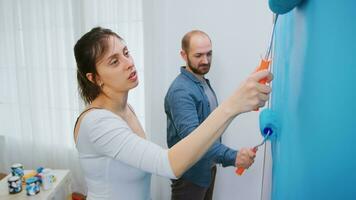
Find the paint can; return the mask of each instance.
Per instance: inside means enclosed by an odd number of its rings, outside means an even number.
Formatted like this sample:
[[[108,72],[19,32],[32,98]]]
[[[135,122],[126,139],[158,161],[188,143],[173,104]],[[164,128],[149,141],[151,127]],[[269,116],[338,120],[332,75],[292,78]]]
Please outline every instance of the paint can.
[[[45,170],[44,168],[41,174],[42,181],[42,185],[44,190],[48,190],[52,188],[53,182],[53,177],[54,177],[51,170],[47,168]]]
[[[13,176],[17,176],[21,178],[24,176],[24,169],[23,165],[19,163],[16,163],[12,165],[11,168],[11,172]]]
[[[39,193],[40,191],[40,182],[38,178],[36,177],[31,177],[26,180],[26,194],[29,196],[33,196]]]
[[[18,176],[12,176],[8,178],[9,194],[14,194],[18,193],[22,191],[22,182],[20,177]]]

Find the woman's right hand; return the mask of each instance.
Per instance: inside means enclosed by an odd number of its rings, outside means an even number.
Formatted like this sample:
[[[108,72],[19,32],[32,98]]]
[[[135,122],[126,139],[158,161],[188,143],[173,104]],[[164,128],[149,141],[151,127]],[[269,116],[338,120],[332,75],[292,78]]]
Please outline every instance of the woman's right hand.
[[[263,70],[261,71],[255,72],[248,77],[233,94],[230,98],[227,99],[227,108],[234,113],[231,113],[235,116],[242,113],[247,112],[258,109],[259,107],[263,107],[268,99],[269,99],[269,95],[271,91],[271,86],[259,83],[260,80],[266,78],[267,82],[268,83],[272,81],[273,77],[272,73],[267,70]]]

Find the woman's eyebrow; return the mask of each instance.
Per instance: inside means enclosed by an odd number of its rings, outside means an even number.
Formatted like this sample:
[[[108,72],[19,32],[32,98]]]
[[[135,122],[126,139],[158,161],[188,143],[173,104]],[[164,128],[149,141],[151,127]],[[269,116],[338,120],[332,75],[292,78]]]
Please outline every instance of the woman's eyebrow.
[[[106,59],[109,60],[115,57],[118,57],[119,55],[119,53],[115,53],[113,54]]]

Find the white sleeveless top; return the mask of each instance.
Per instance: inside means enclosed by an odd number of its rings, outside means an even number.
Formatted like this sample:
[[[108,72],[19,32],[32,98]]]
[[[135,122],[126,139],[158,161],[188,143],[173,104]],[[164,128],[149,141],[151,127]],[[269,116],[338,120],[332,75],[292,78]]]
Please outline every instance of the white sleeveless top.
[[[95,109],[85,114],[82,119],[78,133],[77,145],[76,146],[79,153],[79,158],[85,177],[88,189],[87,200],[146,200],[150,199],[150,183],[151,173],[173,179],[176,178],[173,172],[168,159],[168,150],[138,136],[132,130],[124,120],[110,111],[103,109]]]

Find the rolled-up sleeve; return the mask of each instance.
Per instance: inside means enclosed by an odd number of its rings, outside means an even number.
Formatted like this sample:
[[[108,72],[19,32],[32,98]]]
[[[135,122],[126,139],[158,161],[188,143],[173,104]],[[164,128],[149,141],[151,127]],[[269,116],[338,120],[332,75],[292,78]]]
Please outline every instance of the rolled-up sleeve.
[[[235,166],[237,151],[230,148],[221,143],[216,141],[206,154],[203,156],[207,158],[212,157],[216,163],[218,163],[222,164],[223,167],[231,166]]]

